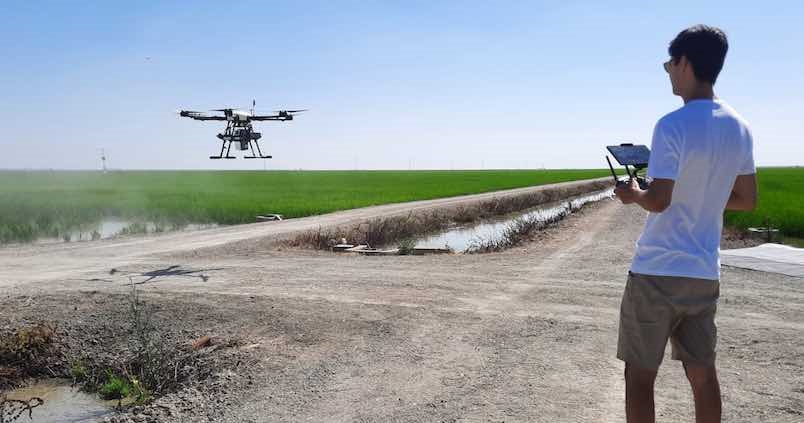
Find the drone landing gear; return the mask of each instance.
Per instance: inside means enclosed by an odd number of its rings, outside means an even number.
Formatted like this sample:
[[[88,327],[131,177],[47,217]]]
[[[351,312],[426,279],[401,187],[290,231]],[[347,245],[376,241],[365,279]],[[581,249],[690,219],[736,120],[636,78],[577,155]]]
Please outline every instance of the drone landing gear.
[[[245,156],[242,158],[247,159],[255,159],[260,158],[265,159],[272,158],[272,156],[270,155],[263,155],[260,150],[258,142],[255,140],[253,140],[249,142],[252,153],[253,154],[250,156]],[[255,145],[257,149],[257,153],[255,153],[254,149]]]
[[[217,156],[209,156],[210,159],[220,159],[224,158],[229,159],[235,159],[236,157],[229,154],[231,146],[231,141],[225,141],[225,139],[222,143],[221,153]],[[224,149],[226,153],[226,156],[222,155],[224,154]]]
[[[264,159],[273,158],[269,155],[263,155],[257,140],[261,137],[260,133],[253,132],[250,123],[243,124],[237,121],[230,121],[227,125],[226,132],[216,135],[222,142],[221,150],[219,155],[208,157],[211,159],[234,159],[237,157],[229,155],[233,141],[238,143],[237,149],[244,151],[250,148],[252,154],[242,158],[251,159],[259,158]]]

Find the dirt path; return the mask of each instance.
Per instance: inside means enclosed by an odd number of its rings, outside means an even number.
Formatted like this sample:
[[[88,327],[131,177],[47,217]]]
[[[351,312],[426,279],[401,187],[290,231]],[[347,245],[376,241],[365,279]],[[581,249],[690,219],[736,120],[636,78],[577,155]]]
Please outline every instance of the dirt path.
[[[555,189],[569,189],[586,185],[590,182],[608,180],[601,178],[596,180],[569,182],[439,199],[382,205],[342,211],[323,215],[280,221],[238,225],[204,230],[133,236],[89,242],[57,243],[46,245],[26,245],[0,246],[0,287],[59,278],[68,278],[86,271],[108,269],[115,264],[126,264],[142,262],[145,257],[163,254],[177,254],[247,240],[285,236],[292,233],[330,226],[344,225],[380,217],[386,217],[426,210],[476,203],[496,198],[526,194]]]
[[[194,405],[164,421],[213,421],[443,422],[623,422],[622,364],[614,358],[618,309],[633,244],[643,225],[645,213],[609,200],[564,221],[532,243],[502,253],[486,255],[359,257],[297,251],[231,250],[216,241],[204,241],[205,249],[197,255],[120,255],[129,262],[71,270],[69,279],[47,279],[40,273],[38,283],[15,284],[3,312],[33,313],[39,303],[56,318],[61,314],[59,303],[78,309],[102,303],[104,297],[125,292],[129,275],[141,282],[157,275],[140,286],[148,299],[172,315],[178,327],[203,328],[216,335],[235,335],[248,341],[243,348],[258,360],[253,366],[221,378],[228,381],[201,395],[204,406]],[[724,422],[802,422],[804,415],[804,288],[801,279],[724,267],[719,312],[719,368],[724,394]],[[666,357],[657,382],[657,412],[659,422],[693,421],[690,393],[679,364]],[[191,394],[182,393],[162,399],[163,403],[183,404]],[[12,306],[20,297],[32,299],[33,307]],[[37,267],[46,266],[50,256],[39,256]],[[8,265],[12,255],[7,249],[0,258]],[[154,271],[171,267],[191,273]],[[29,269],[36,256],[27,255]],[[121,272],[109,275],[111,265]]]

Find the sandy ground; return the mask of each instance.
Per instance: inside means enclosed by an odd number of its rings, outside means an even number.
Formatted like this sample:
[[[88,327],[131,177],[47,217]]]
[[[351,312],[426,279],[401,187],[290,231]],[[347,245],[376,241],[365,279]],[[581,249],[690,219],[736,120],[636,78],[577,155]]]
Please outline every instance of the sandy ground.
[[[177,234],[65,246],[12,247],[0,250],[0,324],[43,316],[53,320],[104,319],[112,304],[126,293],[129,276],[138,283],[147,301],[159,306],[162,318],[193,336],[204,333],[243,340],[235,353],[248,355],[251,361],[214,379],[157,401],[168,413],[145,410],[157,421],[312,422],[624,422],[622,364],[615,358],[618,309],[634,242],[644,223],[645,213],[607,200],[565,220],[526,245],[501,253],[478,255],[366,257],[293,250],[267,251],[259,247],[228,249],[226,243],[254,237],[235,228],[195,234]],[[724,422],[803,422],[804,416],[804,287],[802,279],[724,267],[721,282],[718,361],[724,399]],[[669,350],[657,382],[657,415],[660,422],[693,421],[691,395],[680,364],[669,359]],[[329,215],[314,223],[343,219]],[[259,236],[270,236],[270,225]]]

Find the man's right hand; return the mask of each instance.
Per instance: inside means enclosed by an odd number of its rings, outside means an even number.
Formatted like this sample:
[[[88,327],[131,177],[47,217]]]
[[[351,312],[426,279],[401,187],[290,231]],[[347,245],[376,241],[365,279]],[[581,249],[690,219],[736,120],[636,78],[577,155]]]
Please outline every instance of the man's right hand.
[[[632,178],[628,182],[618,183],[614,191],[615,195],[620,199],[623,204],[631,204],[635,202],[637,198],[641,195],[642,191],[638,184],[636,180]]]

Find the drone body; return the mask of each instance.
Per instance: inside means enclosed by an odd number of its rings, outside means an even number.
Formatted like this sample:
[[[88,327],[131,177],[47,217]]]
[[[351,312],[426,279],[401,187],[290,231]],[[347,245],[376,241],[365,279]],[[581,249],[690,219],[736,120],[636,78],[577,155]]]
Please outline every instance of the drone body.
[[[254,131],[252,121],[284,121],[293,120],[293,114],[305,111],[306,110],[282,110],[270,115],[258,115],[251,111],[229,108],[210,110],[214,112],[220,112],[224,115],[208,115],[204,112],[188,111],[182,110],[178,112],[180,116],[202,121],[226,121],[227,125],[225,131],[216,135],[222,142],[220,154],[216,156],[210,156],[210,159],[235,159],[230,154],[232,143],[236,143],[239,150],[244,151],[251,150],[251,155],[242,156],[246,159],[262,158],[267,159],[273,156],[262,154],[258,141],[261,137],[260,133]]]

